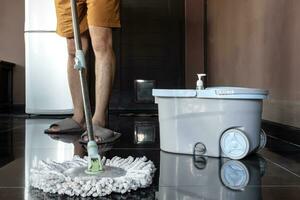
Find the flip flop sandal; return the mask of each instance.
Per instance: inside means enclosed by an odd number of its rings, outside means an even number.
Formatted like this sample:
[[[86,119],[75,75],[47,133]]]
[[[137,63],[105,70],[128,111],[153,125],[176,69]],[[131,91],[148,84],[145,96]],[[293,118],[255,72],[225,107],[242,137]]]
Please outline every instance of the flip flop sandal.
[[[101,140],[96,142],[97,144],[97,145],[109,143],[115,142],[116,140],[120,138],[121,134],[99,126],[93,124],[94,136],[99,138]],[[84,137],[87,136],[87,131],[86,131],[81,135],[81,139],[78,141],[82,144],[86,144],[89,142],[86,140],[84,140]]]
[[[71,118],[67,118],[60,121],[54,123],[50,125],[50,127],[44,131],[44,133],[49,134],[81,134],[86,130],[79,125],[81,124],[79,124]],[[60,130],[58,131],[53,131],[49,129],[55,126],[58,126]]]
[[[54,140],[62,141],[64,143],[72,143],[77,142],[80,138],[80,134],[58,134],[52,133],[54,134],[49,134],[49,137]]]

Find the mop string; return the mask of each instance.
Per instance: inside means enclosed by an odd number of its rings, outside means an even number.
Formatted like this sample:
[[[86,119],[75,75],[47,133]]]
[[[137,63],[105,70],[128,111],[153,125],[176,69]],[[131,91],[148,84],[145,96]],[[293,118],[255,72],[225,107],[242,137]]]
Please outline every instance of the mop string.
[[[124,168],[122,167],[128,163],[130,163],[134,160],[133,159],[131,156],[125,159],[123,159],[117,163],[119,164],[115,165],[118,167],[120,167]]]
[[[106,163],[106,157],[103,157],[101,161],[104,166]]]
[[[140,158],[136,158],[136,159],[132,164],[128,166],[127,170],[134,169],[142,162],[144,162],[142,161],[146,159],[143,159],[144,157]]]

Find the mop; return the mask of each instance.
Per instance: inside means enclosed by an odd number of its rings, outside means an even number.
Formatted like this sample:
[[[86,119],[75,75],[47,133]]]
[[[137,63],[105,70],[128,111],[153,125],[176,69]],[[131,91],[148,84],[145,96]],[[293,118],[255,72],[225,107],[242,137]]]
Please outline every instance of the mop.
[[[92,118],[87,83],[84,73],[85,67],[85,57],[82,48],[80,37],[76,0],[71,0],[71,7],[75,46],[76,47],[75,62],[74,68],[79,71],[80,82],[83,99],[85,117],[87,126],[88,140],[87,148],[88,156],[83,159],[77,156],[76,156],[70,161],[59,163],[52,160],[44,161],[40,161],[34,164],[30,172],[30,185],[45,192],[56,193],[61,195],[78,196],[84,197],[91,196],[95,197],[108,195],[113,192],[122,193],[122,194],[134,190],[147,187],[152,183],[152,179],[154,175],[155,169],[154,163],[145,157],[137,158],[129,157],[125,159],[116,156],[111,159],[101,158],[100,157],[97,144],[94,140],[94,136],[92,122]]]
[[[36,164],[35,164],[31,170],[30,181],[31,186],[48,193],[56,193],[60,195],[78,196],[85,197],[91,196],[96,197],[109,195],[113,192],[124,194],[124,193],[136,190],[139,188],[145,188],[151,185],[155,170],[154,163],[146,158],[147,157],[134,158],[130,156],[126,159],[115,156],[111,159],[106,159],[104,156],[101,161],[104,166],[104,170],[96,175],[87,173],[82,169],[86,169],[89,161],[87,157],[83,158],[83,159],[75,155],[72,160],[59,163],[51,160],[47,161],[40,161]]]

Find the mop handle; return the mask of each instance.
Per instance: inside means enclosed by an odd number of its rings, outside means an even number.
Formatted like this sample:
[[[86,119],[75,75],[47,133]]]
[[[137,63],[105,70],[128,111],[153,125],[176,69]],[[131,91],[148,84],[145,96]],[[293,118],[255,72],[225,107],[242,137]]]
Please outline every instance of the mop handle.
[[[94,139],[93,127],[92,122],[92,117],[89,98],[87,82],[84,72],[86,66],[85,65],[85,58],[82,49],[81,39],[80,34],[78,18],[76,0],[71,0],[71,5],[72,19],[74,38],[76,51],[75,62],[74,68],[78,70],[79,72],[81,88],[83,100],[84,110],[87,129],[88,137],[89,141],[93,141]]]
[[[79,27],[78,16],[76,0],[71,0],[71,5],[72,19],[73,31],[75,43],[76,50],[82,50],[81,40],[80,37],[80,31]]]

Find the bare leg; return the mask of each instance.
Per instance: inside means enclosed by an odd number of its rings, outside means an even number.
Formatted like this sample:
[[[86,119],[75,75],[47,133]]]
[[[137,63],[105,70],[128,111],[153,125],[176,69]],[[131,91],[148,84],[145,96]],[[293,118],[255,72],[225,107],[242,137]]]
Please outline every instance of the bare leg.
[[[74,59],[76,50],[75,49],[74,39],[72,38],[67,38],[68,58],[67,68],[68,74],[68,80],[73,104],[74,108],[74,114],[72,118],[74,120],[78,123],[83,126],[84,122],[84,118],[83,103],[82,99],[80,83],[78,71],[74,69]],[[83,34],[82,34],[81,38],[82,42],[82,47],[84,52],[88,49],[88,34],[87,32]],[[54,126],[49,130],[54,131],[58,131],[60,130],[58,126]]]
[[[105,120],[106,112],[111,92],[114,78],[115,70],[115,57],[112,46],[112,32],[111,28],[108,28],[91,26],[89,28],[92,44],[96,59],[95,64],[95,69],[96,83],[95,87],[96,105],[95,113],[93,117],[93,124],[103,127],[105,126]]]

